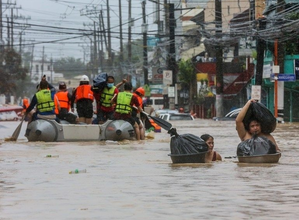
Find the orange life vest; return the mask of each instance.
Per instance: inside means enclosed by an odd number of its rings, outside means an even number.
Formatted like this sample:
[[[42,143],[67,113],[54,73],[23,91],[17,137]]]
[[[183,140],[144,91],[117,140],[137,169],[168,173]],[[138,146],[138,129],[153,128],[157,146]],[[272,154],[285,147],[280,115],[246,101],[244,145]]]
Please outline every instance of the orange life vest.
[[[76,92],[76,101],[80,100],[81,99],[88,99],[93,100],[94,98],[93,93],[91,89],[91,86],[89,85],[79,85],[81,86],[77,87]]]
[[[60,106],[60,108],[64,108],[68,110],[70,109],[70,100],[68,98],[68,91],[58,91],[55,95],[57,98],[59,102]],[[58,105],[56,98],[55,99],[54,101],[55,105],[55,114],[59,114]]]
[[[25,98],[22,100],[23,104],[23,108],[25,108],[21,111],[24,113],[26,112],[26,110],[29,106],[29,100],[26,98]]]
[[[137,97],[137,99],[139,103],[141,108],[143,107],[143,102],[142,97],[141,97],[135,93],[132,94],[136,97]],[[139,113],[139,109],[137,112]],[[134,106],[135,106],[135,105],[134,104]]]

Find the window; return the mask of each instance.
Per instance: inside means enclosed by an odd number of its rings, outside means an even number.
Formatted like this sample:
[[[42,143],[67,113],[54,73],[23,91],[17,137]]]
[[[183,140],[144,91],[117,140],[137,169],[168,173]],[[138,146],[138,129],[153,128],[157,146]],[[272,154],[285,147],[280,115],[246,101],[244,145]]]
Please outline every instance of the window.
[[[170,115],[169,121],[170,120],[193,120],[191,115]]]
[[[156,105],[163,105],[164,104],[164,100],[162,99],[158,99],[154,100],[155,104]]]

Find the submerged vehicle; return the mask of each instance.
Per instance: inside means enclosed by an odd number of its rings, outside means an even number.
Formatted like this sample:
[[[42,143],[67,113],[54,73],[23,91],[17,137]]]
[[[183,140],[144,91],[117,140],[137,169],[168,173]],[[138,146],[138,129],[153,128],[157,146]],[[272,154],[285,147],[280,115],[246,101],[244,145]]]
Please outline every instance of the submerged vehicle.
[[[109,120],[102,124],[71,124],[66,121],[61,120],[61,123],[57,123],[55,120],[41,119],[33,121],[28,125],[25,133],[25,137],[27,137],[28,141],[60,142],[89,141],[93,141],[110,140],[117,141],[126,139],[131,140],[135,138],[135,134],[133,126],[129,122],[122,120]]]
[[[277,153],[273,154],[258,155],[254,156],[238,156],[238,159],[239,163],[278,163],[279,160],[281,156],[281,153]]]

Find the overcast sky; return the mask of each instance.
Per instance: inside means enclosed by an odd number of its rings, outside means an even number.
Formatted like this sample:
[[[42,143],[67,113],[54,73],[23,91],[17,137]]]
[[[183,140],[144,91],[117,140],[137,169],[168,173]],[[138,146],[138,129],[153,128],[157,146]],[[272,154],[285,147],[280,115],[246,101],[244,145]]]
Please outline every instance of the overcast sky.
[[[89,49],[89,43],[90,41],[88,37],[82,37],[82,33],[90,33],[89,30],[93,30],[93,21],[98,22],[98,13],[95,18],[85,15],[93,11],[98,11],[102,8],[104,12],[104,21],[107,26],[107,18],[106,1],[102,0],[16,0],[16,5],[7,5],[6,0],[2,0],[3,4],[3,36],[7,38],[7,21],[6,16],[11,16],[11,7],[14,7],[13,14],[18,17],[14,17],[14,45],[19,45],[21,33],[24,46],[23,50],[27,51],[31,51],[34,44],[34,55],[36,59],[41,59],[43,48],[47,57],[55,59],[62,57],[72,56],[78,58],[84,59],[84,50],[87,56]],[[110,0],[110,18],[112,35],[112,47],[115,51],[119,49],[119,7],[118,0]],[[132,29],[132,33],[137,33],[141,33],[142,15],[141,0],[132,0],[132,18],[139,18]],[[125,44],[127,39],[128,25],[128,13],[127,0],[122,0],[123,36]],[[153,7],[153,3],[147,1],[146,9],[146,13],[151,14]],[[141,38],[141,36],[132,34],[132,39]],[[152,20],[152,15],[148,15],[146,20]],[[153,28],[156,26],[152,24]]]

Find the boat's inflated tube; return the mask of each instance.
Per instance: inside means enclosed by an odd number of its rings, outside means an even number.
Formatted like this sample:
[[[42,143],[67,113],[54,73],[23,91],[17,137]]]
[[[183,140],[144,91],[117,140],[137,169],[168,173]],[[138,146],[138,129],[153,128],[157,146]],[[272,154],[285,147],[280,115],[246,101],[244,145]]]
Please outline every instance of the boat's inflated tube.
[[[106,126],[105,133],[105,139],[108,140],[115,140],[115,141],[127,139],[133,139],[135,136],[134,128],[133,127],[129,122],[122,120],[114,120],[116,121],[112,121]]]
[[[33,121],[29,124],[28,124],[25,135],[27,137],[28,141],[38,141],[53,142],[57,140],[57,138],[58,132],[56,127],[51,120],[44,120],[40,119],[38,120]]]

